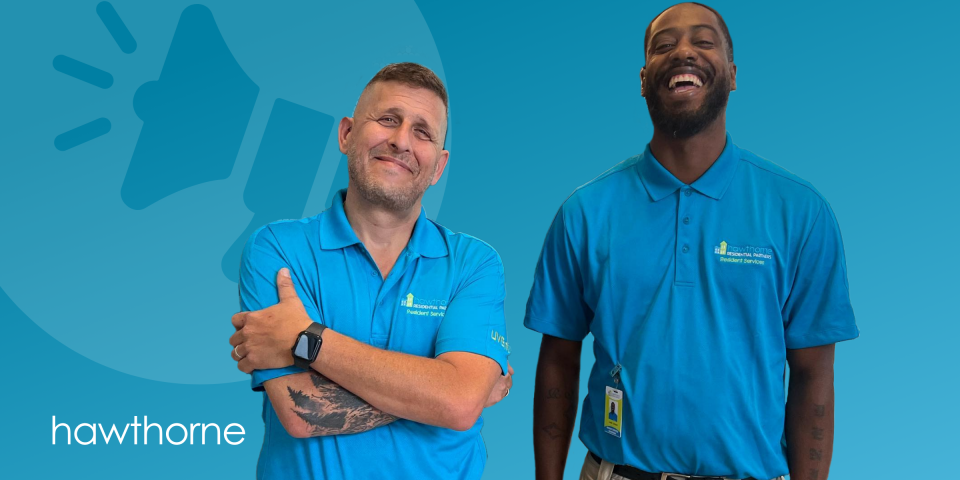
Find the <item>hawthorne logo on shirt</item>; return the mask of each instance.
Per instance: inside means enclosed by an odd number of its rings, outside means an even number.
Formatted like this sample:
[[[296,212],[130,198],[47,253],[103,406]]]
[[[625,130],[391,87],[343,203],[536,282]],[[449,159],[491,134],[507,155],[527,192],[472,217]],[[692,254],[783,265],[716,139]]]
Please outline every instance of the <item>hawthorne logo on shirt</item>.
[[[415,297],[413,293],[409,293],[401,299],[401,307],[405,309],[405,313],[409,315],[423,316],[442,317],[445,315],[445,311],[447,307],[447,300],[437,299],[430,299]]]
[[[751,246],[736,246],[728,244],[726,241],[721,241],[719,245],[714,247],[714,254],[719,255],[720,262],[725,263],[731,263],[755,265],[763,265],[773,260],[773,252],[772,248]]]

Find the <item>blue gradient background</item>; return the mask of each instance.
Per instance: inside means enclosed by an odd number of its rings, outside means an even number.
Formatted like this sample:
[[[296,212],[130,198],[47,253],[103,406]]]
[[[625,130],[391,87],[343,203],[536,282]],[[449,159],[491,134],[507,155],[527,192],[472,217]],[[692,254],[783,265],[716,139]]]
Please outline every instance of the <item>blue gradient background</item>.
[[[956,6],[917,2],[895,7],[862,7],[850,2],[711,2],[724,15],[734,39],[739,89],[731,95],[727,126],[739,146],[771,160],[813,183],[831,202],[843,232],[852,298],[862,336],[838,347],[836,365],[837,406],[836,439],[831,479],[899,478],[917,471],[949,474],[957,445],[957,376],[950,364],[960,320],[952,303],[958,294],[957,213],[956,98],[950,85],[959,74],[952,53]],[[643,148],[652,133],[638,81],[645,25],[669,2],[527,5],[498,1],[466,4],[421,0],[416,3],[434,41],[451,97],[451,130],[456,131],[447,183],[437,219],[449,228],[474,235],[497,247],[506,267],[508,332],[516,375],[510,398],[485,412],[484,436],[489,454],[485,479],[532,478],[532,385],[540,337],[522,328],[523,309],[543,235],[558,206],[574,188]],[[209,329],[222,332],[222,342],[203,343],[178,329],[176,319],[193,313],[173,296],[143,309],[158,338],[133,338],[147,374],[138,376],[106,367],[66,347],[28,318],[6,293],[0,293],[4,375],[3,475],[12,478],[250,478],[261,444],[260,398],[228,360],[229,315],[236,309],[235,285],[225,282],[207,293],[217,305]],[[105,179],[91,162],[113,150],[129,157],[139,126],[130,106],[133,92],[144,80],[155,80],[182,5],[164,15],[128,15],[131,5],[112,1],[138,43],[137,54],[150,54],[153,79],[124,80],[123,59],[94,13],[96,2],[63,2],[42,8],[14,3],[0,18],[2,72],[0,87],[0,175],[41,160],[49,170],[70,170],[89,192],[107,188],[117,198],[124,165]],[[50,416],[67,423],[127,423],[145,414],[158,423],[241,423],[247,431],[243,445],[103,445],[50,445]],[[253,215],[242,211],[241,195],[246,178],[236,170],[228,182],[229,199],[203,185],[177,194],[201,205],[235,235]],[[69,160],[52,146],[55,135],[103,115],[102,101],[126,105],[129,114],[106,115],[114,125],[111,133],[75,148],[99,153]],[[50,62],[56,54],[67,54],[114,74],[115,86],[103,92],[54,72]],[[58,302],[59,278],[85,275],[68,261],[56,269],[23,272],[17,288]],[[223,30],[256,29],[257,15],[240,11],[275,8],[264,2],[207,2]],[[14,222],[0,222],[0,269],[41,261],[42,252],[11,248],[10,238],[32,235]],[[105,257],[98,272],[104,311],[124,302],[111,285],[129,281],[131,275]],[[343,41],[395,42],[390,59],[424,60],[403,48],[406,23],[391,31],[360,31]],[[43,198],[51,221],[64,222],[60,243],[74,241],[70,193],[52,193]],[[357,77],[337,84],[347,103],[323,104],[324,92],[316,93],[323,111],[339,119],[366,79]],[[194,378],[164,378],[165,365],[176,371],[200,348],[214,353]],[[67,48],[79,42],[77,31],[50,29],[50,23],[71,24],[99,38],[84,58]],[[256,81],[287,98],[310,88],[294,77]],[[64,316],[78,333],[98,325],[99,311],[76,309]],[[28,194],[0,193],[0,208],[7,213],[34,208]],[[59,114],[21,116],[24,103],[60,100]],[[566,479],[576,478],[585,450],[574,438]],[[236,169],[248,168],[260,138],[246,138]],[[44,98],[30,85],[52,77],[63,84]],[[315,214],[329,195],[316,187],[304,215]],[[337,162],[326,162],[317,178],[333,178]],[[310,73],[310,57],[286,71]],[[118,57],[113,64],[95,61],[94,53]],[[244,70],[266,69],[237,56]],[[593,356],[584,345],[584,380]],[[375,17],[384,8],[373,4],[361,12]],[[371,75],[380,58],[362,58]],[[26,135],[43,139],[32,147],[20,141]],[[125,339],[123,324],[112,326],[118,339]],[[4,185],[37,181],[7,177]],[[218,274],[220,255],[209,259]],[[159,309],[170,322],[151,317]]]

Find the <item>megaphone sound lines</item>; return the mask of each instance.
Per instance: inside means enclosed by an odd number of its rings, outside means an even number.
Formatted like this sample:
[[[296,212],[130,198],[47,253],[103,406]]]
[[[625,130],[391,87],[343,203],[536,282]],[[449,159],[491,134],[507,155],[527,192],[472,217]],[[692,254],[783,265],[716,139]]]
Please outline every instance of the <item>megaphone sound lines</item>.
[[[109,89],[113,84],[114,80],[112,74],[64,55],[57,55],[53,61],[53,66],[55,70],[85,82],[103,89]]]
[[[64,55],[57,55],[53,61],[54,69],[69,76],[103,89],[109,89],[115,81],[110,73],[80,61]],[[98,4],[96,8],[97,14],[123,53],[129,54],[134,52],[137,46],[136,41],[112,5],[105,1]],[[65,151],[92,140],[109,132],[111,128],[109,120],[105,118],[101,118],[70,130],[57,136],[54,141],[54,147],[61,151]]]
[[[137,44],[132,35],[114,8],[109,2],[103,1],[97,5],[96,10],[98,15],[113,38],[123,53],[130,54],[136,50]]]

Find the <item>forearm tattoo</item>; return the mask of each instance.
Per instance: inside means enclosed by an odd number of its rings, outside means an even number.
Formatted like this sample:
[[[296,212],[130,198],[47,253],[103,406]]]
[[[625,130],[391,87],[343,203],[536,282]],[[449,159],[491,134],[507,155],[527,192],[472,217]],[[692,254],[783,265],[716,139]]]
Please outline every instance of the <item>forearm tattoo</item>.
[[[311,427],[311,436],[346,434],[363,432],[393,422],[397,418],[373,407],[363,400],[320,374],[312,372],[310,376],[314,389],[308,392],[287,387],[289,396],[294,403],[293,412]]]
[[[807,480],[820,480],[820,466],[823,453],[822,448],[822,440],[824,440],[824,429],[815,424],[811,430],[811,438],[817,441],[809,451],[809,459],[812,467],[807,471]],[[825,416],[825,405],[813,404],[813,416],[817,422]]]
[[[576,418],[578,398],[574,389],[563,390],[560,388],[547,388],[544,394],[547,401],[554,405],[549,408],[555,408],[559,406],[563,409],[563,422],[559,423],[555,421],[539,429],[552,440],[555,440],[569,437],[572,431]],[[559,401],[564,403],[562,405],[558,405]]]

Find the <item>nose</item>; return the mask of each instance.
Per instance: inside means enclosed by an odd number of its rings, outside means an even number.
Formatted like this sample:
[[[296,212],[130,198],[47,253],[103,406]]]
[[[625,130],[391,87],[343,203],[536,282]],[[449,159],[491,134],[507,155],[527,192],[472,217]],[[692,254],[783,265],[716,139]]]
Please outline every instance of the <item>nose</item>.
[[[398,152],[405,152],[410,150],[410,142],[411,128],[407,123],[403,123],[398,127],[394,129],[388,140],[391,147]]]
[[[678,44],[676,48],[672,51],[670,60],[675,63],[694,62],[699,58],[692,44],[686,39],[682,39]]]

